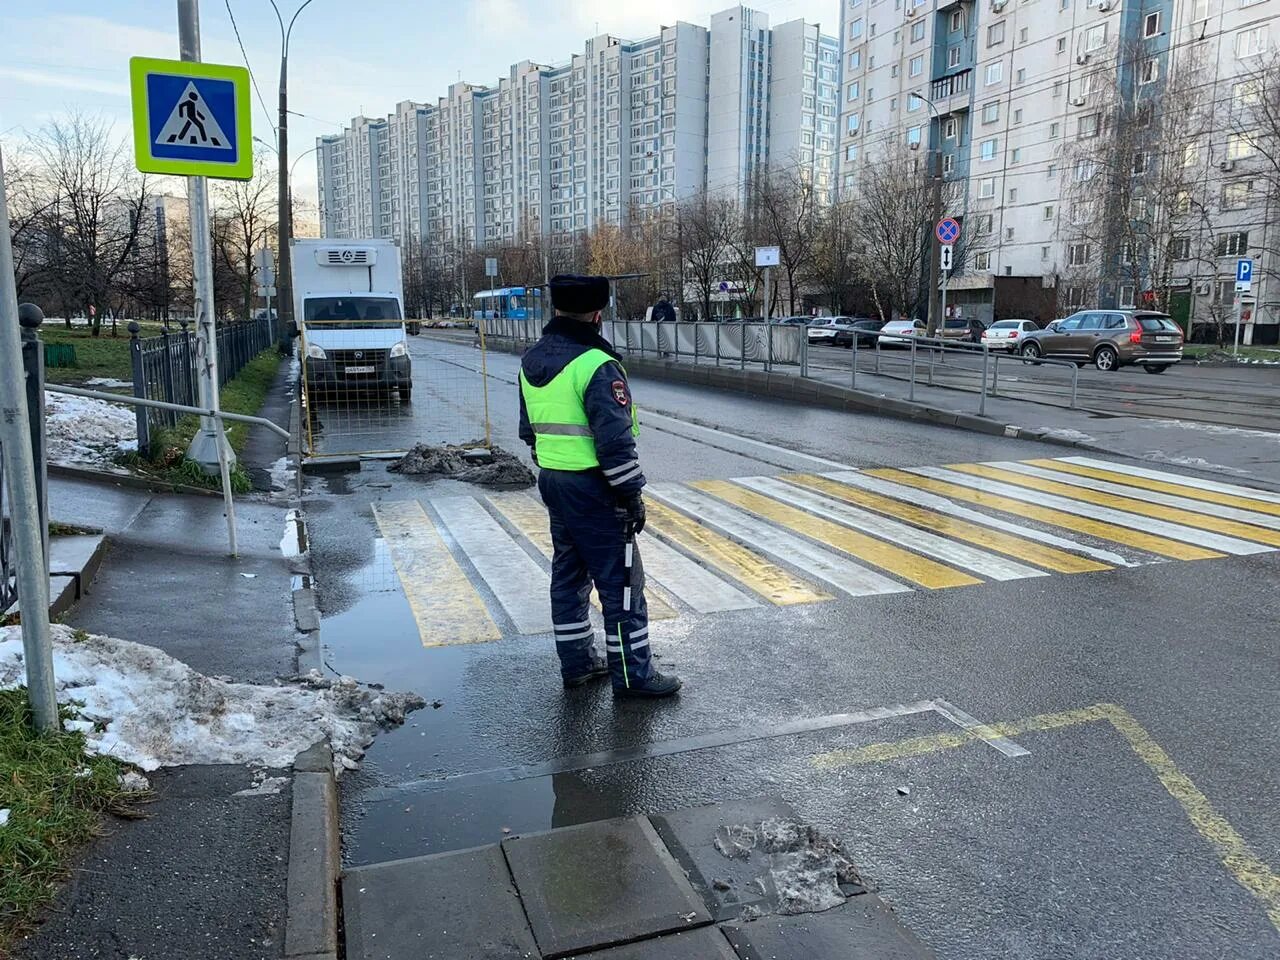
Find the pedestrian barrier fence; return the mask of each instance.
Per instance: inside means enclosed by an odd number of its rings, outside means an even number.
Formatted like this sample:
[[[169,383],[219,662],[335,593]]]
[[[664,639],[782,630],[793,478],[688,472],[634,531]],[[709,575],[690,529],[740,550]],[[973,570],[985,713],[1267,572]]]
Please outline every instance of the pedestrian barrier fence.
[[[17,601],[17,564],[11,536],[11,506],[5,474],[4,448],[0,445],[0,616]]]
[[[134,321],[129,324],[134,396],[141,399],[161,401],[166,404],[193,407],[199,404],[198,368],[202,360],[200,342],[194,330],[188,330],[188,321],[182,319],[179,331],[165,330],[157,337],[141,338],[139,325]],[[223,387],[243,370],[246,365],[274,342],[274,331],[268,318],[220,324],[216,332],[218,360],[219,386]],[[151,431],[175,426],[184,413],[172,408],[138,405],[139,450],[145,455],[149,452]]]
[[[309,457],[394,455],[419,445],[491,443],[486,350],[483,335],[474,344],[450,331],[424,330],[410,337],[399,322],[310,320],[302,323],[300,342],[304,450]]]
[[[658,359],[737,365],[760,364],[766,368],[801,365],[806,348],[806,328],[802,326],[764,323],[643,321],[604,321],[601,334],[621,353]],[[489,319],[484,322],[487,336],[527,343],[535,341],[541,336],[541,324],[532,320]]]

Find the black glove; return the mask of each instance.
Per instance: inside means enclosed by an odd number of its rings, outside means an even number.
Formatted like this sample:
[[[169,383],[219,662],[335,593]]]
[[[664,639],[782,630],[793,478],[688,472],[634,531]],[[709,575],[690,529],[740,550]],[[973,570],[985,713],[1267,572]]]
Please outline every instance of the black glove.
[[[633,536],[642,532],[646,523],[646,510],[641,493],[637,492],[619,500],[617,509],[624,523],[624,527],[628,536]]]

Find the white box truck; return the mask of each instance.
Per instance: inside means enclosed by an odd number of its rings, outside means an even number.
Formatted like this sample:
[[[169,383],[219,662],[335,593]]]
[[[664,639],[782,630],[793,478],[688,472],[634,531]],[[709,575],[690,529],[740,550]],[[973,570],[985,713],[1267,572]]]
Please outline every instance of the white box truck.
[[[401,401],[409,402],[412,392],[412,367],[404,318],[403,283],[399,245],[392,240],[293,240],[292,247],[294,314],[300,337],[308,396],[331,395],[343,399],[371,393],[398,394]]]

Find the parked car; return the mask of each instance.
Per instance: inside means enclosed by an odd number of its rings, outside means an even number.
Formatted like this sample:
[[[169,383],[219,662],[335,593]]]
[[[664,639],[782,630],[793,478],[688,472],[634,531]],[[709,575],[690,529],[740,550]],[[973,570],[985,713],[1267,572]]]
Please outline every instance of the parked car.
[[[938,333],[938,337],[945,340],[949,340],[973,342],[973,335],[971,323],[968,319],[961,317],[946,318]]]
[[[992,349],[1015,350],[1020,347],[1022,335],[1041,329],[1033,320],[1017,319],[1009,319],[996,322],[982,332],[981,342]]]
[[[1084,310],[1050,323],[1046,329],[1028,332],[1021,337],[1020,354],[1025,361],[1033,362],[1041,357],[1053,357],[1073,360],[1080,365],[1091,362],[1101,371],[1112,371],[1126,365],[1141,365],[1147,373],[1160,374],[1183,358],[1183,335],[1181,329],[1167,314],[1151,311],[1131,310]]]
[[[927,324],[922,320],[895,320],[887,323],[880,329],[877,339],[880,346],[909,346],[912,336],[924,336],[927,330]]]
[[[882,325],[880,321],[869,318],[839,317],[829,318],[826,322],[809,327],[807,332],[809,343],[813,345],[822,344],[847,347],[851,348],[856,335],[860,346],[873,343]]]

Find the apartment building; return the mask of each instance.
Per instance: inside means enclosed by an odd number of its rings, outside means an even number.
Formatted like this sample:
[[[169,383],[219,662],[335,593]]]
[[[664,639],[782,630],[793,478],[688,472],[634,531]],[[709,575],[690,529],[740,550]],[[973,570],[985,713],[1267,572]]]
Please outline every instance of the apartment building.
[[[1253,154],[1236,126],[1243,81],[1279,40],[1280,0],[843,0],[839,189],[854,192],[865,165],[906,158],[918,177],[937,164],[956,198],[947,213],[962,218],[969,248],[961,253],[949,300],[960,313],[986,319],[1007,314],[994,299],[1001,278],[1023,278],[1055,292],[1059,312],[1084,304],[1139,306],[1156,283],[1167,289],[1169,309],[1182,318],[1210,319],[1234,297],[1234,258],[1277,245],[1266,215],[1261,183],[1248,176]],[[1280,286],[1273,265],[1259,262],[1256,320],[1275,325],[1280,319]]]
[[[383,121],[357,116],[343,133],[319,138],[317,156],[322,229],[327,237],[373,236],[420,240],[430,249],[512,245],[531,237],[565,237],[606,224],[623,225],[707,189],[743,197],[752,179],[768,168],[802,171],[829,199],[835,186],[839,79],[839,40],[821,35],[818,25],[795,21],[770,29],[767,16],[743,6],[713,15],[709,28],[681,21],[637,42],[606,35],[592,37],[565,63],[550,65],[522,61],[491,87],[459,82],[433,103],[403,102]]]

